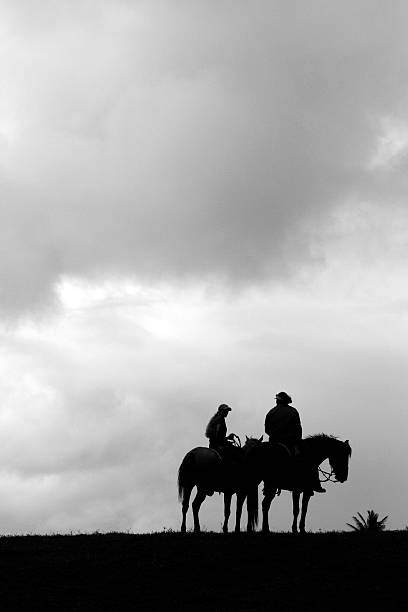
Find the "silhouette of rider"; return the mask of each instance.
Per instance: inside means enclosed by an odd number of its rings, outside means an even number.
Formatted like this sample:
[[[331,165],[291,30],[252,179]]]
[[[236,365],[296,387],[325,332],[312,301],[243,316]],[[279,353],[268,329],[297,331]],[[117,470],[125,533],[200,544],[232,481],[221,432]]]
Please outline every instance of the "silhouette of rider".
[[[207,426],[205,434],[209,441],[209,447],[217,451],[223,461],[222,468],[218,475],[220,482],[220,490],[224,490],[224,485],[228,484],[233,487],[238,484],[239,478],[239,468],[242,458],[241,449],[236,447],[233,442],[235,437],[233,433],[227,435],[227,426],[225,420],[231,410],[229,406],[225,404],[221,404],[216,412],[210,420]]]
[[[225,420],[231,410],[229,406],[225,404],[221,404],[216,412],[210,420],[206,428],[206,436],[209,440],[209,447],[216,450],[223,450],[231,439],[231,442],[234,437],[233,433],[227,436],[227,426]]]
[[[302,439],[302,429],[300,417],[297,409],[290,405],[292,403],[292,399],[286,392],[282,391],[276,395],[276,406],[267,413],[265,420],[265,431],[269,437],[269,441],[273,443],[280,443],[286,446],[293,457],[297,458],[300,452],[300,447]],[[326,490],[321,487],[318,470],[318,466],[307,466],[307,471],[310,475],[311,486],[314,491],[323,493]],[[302,457],[303,462],[306,458]]]
[[[280,443],[286,445],[293,456],[299,454],[299,446],[302,439],[302,428],[299,413],[291,404],[293,399],[287,393],[282,391],[276,395],[276,406],[267,413],[265,420],[265,431],[269,437],[269,441]]]

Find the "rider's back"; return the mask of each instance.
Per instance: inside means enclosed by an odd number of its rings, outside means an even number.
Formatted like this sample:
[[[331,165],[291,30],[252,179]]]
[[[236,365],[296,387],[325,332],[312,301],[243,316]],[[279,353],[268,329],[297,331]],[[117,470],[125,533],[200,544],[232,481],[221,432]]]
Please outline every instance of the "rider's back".
[[[302,428],[298,411],[293,407],[289,405],[277,405],[268,412],[265,419],[265,431],[269,436],[269,440],[272,442],[279,442],[296,444],[302,439]]]

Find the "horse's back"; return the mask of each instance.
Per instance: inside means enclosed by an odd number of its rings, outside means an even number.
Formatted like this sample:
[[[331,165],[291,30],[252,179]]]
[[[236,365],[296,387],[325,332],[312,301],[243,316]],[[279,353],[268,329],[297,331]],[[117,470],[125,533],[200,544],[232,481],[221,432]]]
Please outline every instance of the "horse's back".
[[[179,470],[179,485],[183,486],[183,484],[187,483],[206,486],[210,489],[214,489],[218,484],[219,479],[222,469],[222,460],[218,452],[212,449],[205,447],[196,447],[188,452],[185,456]],[[210,486],[210,483],[218,483],[214,486]]]
[[[185,459],[189,458],[195,465],[204,468],[208,467],[217,466],[223,462],[219,454],[216,450],[206,447],[197,447],[188,452]]]

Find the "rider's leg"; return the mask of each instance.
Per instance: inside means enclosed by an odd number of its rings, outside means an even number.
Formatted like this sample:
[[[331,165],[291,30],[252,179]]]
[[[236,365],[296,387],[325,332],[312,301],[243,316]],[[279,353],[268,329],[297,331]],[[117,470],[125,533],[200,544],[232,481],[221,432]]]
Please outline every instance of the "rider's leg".
[[[311,475],[311,485],[313,489],[313,491],[323,493],[327,491],[321,486],[321,485],[320,481],[318,467],[313,465]]]

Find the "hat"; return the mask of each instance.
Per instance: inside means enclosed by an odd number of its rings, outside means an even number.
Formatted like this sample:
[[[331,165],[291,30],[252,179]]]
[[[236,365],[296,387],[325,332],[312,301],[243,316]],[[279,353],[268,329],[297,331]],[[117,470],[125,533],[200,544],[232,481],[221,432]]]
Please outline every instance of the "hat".
[[[283,392],[280,392],[274,397],[278,400],[284,401],[288,403],[292,403],[292,399],[286,392],[282,391]]]
[[[232,410],[231,409],[227,404],[222,404],[218,407],[218,411],[219,411],[223,410],[228,412]]]

